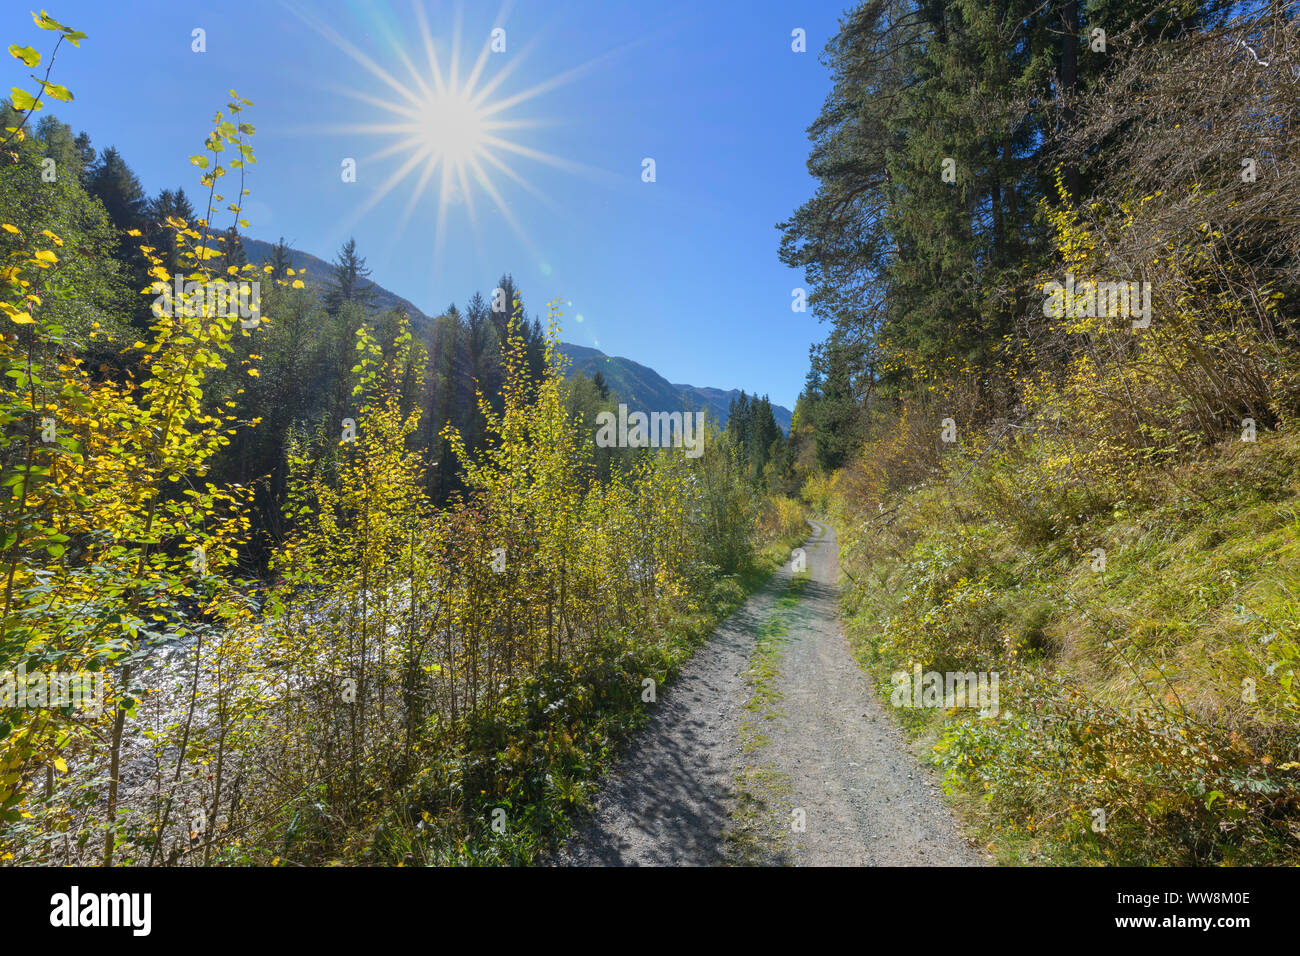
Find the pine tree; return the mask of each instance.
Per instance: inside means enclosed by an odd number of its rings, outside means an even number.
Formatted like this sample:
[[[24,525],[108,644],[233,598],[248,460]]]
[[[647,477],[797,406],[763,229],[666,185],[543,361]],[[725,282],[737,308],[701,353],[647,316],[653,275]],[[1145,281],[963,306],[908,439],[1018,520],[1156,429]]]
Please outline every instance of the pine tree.
[[[63,240],[57,251],[60,285],[56,294],[44,294],[41,309],[43,320],[75,333],[91,352],[83,356],[93,368],[105,364],[120,367],[119,340],[134,341],[138,334],[127,326],[148,300],[137,291],[145,285],[143,269],[133,275],[122,264],[119,236],[101,203],[89,196],[77,171],[82,154],[69,128],[52,116],[44,116],[33,134],[10,144],[0,166],[0,222],[19,225],[27,235],[38,235],[48,230]],[[0,258],[17,265],[15,252],[23,247],[22,235],[5,231],[0,234]],[[18,113],[0,103],[0,127],[16,127]],[[47,179],[46,158],[55,159],[55,179]],[[91,340],[89,334],[94,324],[99,323],[102,335]]]
[[[841,347],[861,342],[867,371],[888,367],[885,384],[906,389],[915,368],[988,367],[1034,291],[1033,280],[1051,252],[1037,213],[1040,199],[1053,197],[1052,177],[1060,144],[1074,123],[1073,100],[1101,76],[1109,60],[1088,47],[1093,24],[1131,42],[1178,35],[1226,8],[1221,1],[1153,8],[1136,0],[1098,0],[1044,5],[1034,0],[871,0],[849,13],[827,51],[835,83],[820,115],[808,131],[813,143],[808,169],[820,181],[816,195],[782,224],[782,260],[806,271],[813,313],[833,322]],[[1064,171],[1072,195],[1082,196],[1090,185],[1069,167]]]
[[[342,247],[334,265],[324,301],[328,312],[336,316],[344,304],[355,304],[365,309],[373,302],[376,291],[370,279],[371,271],[366,265],[366,260],[357,254],[355,238],[350,238]]]
[[[92,146],[89,135],[83,131],[78,134],[74,142],[79,155],[80,162],[79,167],[80,175],[83,185],[87,184],[91,170],[96,162],[97,152]]]
[[[499,342],[506,342],[508,338],[508,327],[512,320],[518,323],[518,334],[524,345],[529,380],[534,384],[539,383],[545,375],[546,368],[545,355],[545,333],[537,318],[528,319],[522,295],[515,283],[512,274],[506,272],[499,280],[497,289],[493,291],[492,306],[489,314]]]
[[[148,224],[145,231],[150,245],[159,251],[169,272],[175,272],[178,267],[178,254],[174,239],[174,231],[166,224],[171,217],[192,225],[195,219],[195,212],[182,187],[174,191],[165,188],[148,204],[145,214]]]
[[[164,223],[168,217],[174,217],[191,224],[195,218],[195,212],[183,186],[174,191],[165,188],[148,204],[146,216],[154,224]]]
[[[268,257],[264,260],[263,265],[272,267],[268,277],[272,283],[287,277],[288,271],[292,266],[292,254],[290,249],[287,245],[282,235],[278,242],[272,246]]]
[[[115,148],[108,147],[91,173],[89,180],[89,191],[102,202],[115,227],[121,230],[135,229],[143,225],[146,206],[146,197],[139,180]]]
[[[813,364],[806,393],[816,396],[810,405],[817,464],[823,471],[831,471],[844,465],[853,449],[860,440],[860,412],[853,388],[853,373],[849,362],[852,351],[841,344],[834,335],[829,342],[814,349]]]
[[[452,491],[460,488],[456,475],[459,470],[451,445],[443,435],[443,428],[449,423],[460,430],[472,422],[466,413],[473,404],[472,394],[466,394],[461,382],[461,358],[467,351],[468,327],[453,302],[431,325],[428,340],[429,361],[427,365],[421,440],[425,452],[427,492],[434,501],[443,502]]]
[[[222,234],[224,241],[221,261],[223,270],[233,266],[239,268],[249,263],[241,238],[233,225],[227,228]]]
[[[45,115],[37,123],[35,131],[36,139],[43,149],[43,158],[55,159],[56,174],[60,176],[71,176],[84,183],[87,173],[88,163],[93,162],[94,151],[89,149],[89,138],[84,132],[74,137],[70,126],[61,122],[54,115]]]

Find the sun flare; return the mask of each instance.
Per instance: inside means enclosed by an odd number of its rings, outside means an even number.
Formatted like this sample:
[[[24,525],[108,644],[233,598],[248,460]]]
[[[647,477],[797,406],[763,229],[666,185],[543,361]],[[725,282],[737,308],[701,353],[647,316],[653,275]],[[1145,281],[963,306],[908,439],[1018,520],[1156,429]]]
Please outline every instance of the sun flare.
[[[510,132],[549,125],[538,119],[508,118],[508,111],[583,74],[595,64],[587,64],[508,96],[499,92],[524,58],[515,54],[494,63],[490,40],[484,43],[467,75],[462,75],[460,23],[449,36],[450,55],[445,69],[421,5],[412,5],[418,32],[414,44],[395,41],[389,59],[405,68],[409,79],[400,80],[329,25],[302,11],[298,15],[354,61],[384,83],[397,96],[386,98],[339,86],[338,91],[367,105],[376,121],[332,128],[336,132],[375,135],[390,138],[389,143],[361,161],[367,165],[396,156],[397,164],[343,226],[349,228],[405,181],[415,180],[396,230],[400,233],[419,206],[423,197],[432,187],[437,199],[435,261],[441,255],[449,207],[462,204],[477,238],[478,214],[474,199],[485,194],[502,219],[529,248],[533,246],[494,179],[503,177],[547,205],[553,201],[511,165],[519,159],[542,163],[570,172],[591,174],[590,168],[512,140]],[[406,45],[422,47],[424,63],[420,67]]]
[[[425,105],[411,132],[412,137],[419,139],[432,162],[449,164],[458,175],[465,166],[474,164],[485,144],[486,128],[485,116],[470,98],[459,92],[447,91],[442,94],[435,94]]]

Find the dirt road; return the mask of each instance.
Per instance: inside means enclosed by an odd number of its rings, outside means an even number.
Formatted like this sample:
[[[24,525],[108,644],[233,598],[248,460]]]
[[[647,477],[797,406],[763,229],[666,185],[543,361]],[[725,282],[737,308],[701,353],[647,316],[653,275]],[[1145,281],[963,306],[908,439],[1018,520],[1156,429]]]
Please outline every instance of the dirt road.
[[[868,680],[851,655],[838,620],[838,557],[832,530],[814,521],[814,532],[804,546],[809,578],[798,597],[780,598],[793,577],[790,563],[715,632],[673,684],[662,691],[650,723],[637,735],[597,799],[595,811],[555,860],[558,865],[716,865],[730,862],[806,865],[980,865],[988,860],[965,841],[941,799],[935,774],[918,761],[878,702]],[[782,643],[769,650],[777,670],[767,678],[769,704],[756,708],[753,669],[759,633],[783,633]]]

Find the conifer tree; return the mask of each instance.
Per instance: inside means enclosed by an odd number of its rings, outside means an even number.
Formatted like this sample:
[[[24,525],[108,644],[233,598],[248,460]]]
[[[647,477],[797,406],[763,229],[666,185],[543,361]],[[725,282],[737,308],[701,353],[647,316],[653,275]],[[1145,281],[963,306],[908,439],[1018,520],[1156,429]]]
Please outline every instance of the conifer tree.
[[[371,271],[366,264],[366,260],[357,253],[355,238],[350,238],[341,248],[332,270],[332,275],[325,296],[326,311],[336,316],[344,304],[356,304],[364,309],[373,302],[376,292],[370,279]]]

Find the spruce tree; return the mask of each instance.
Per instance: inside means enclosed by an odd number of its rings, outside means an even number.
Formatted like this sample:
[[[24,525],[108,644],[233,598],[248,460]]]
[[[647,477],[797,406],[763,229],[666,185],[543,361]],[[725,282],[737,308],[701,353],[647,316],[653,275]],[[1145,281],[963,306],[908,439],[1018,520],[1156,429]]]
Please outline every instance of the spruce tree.
[[[120,230],[140,228],[144,223],[146,196],[139,180],[114,147],[110,147],[104,151],[99,163],[92,170],[89,179],[89,191],[102,202],[114,226]]]
[[[336,316],[345,304],[355,304],[365,310],[373,301],[377,293],[370,279],[371,271],[366,265],[366,260],[357,253],[355,238],[350,238],[341,248],[339,255],[334,264],[324,299],[327,311]]]

